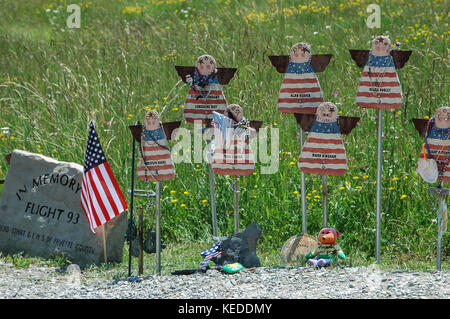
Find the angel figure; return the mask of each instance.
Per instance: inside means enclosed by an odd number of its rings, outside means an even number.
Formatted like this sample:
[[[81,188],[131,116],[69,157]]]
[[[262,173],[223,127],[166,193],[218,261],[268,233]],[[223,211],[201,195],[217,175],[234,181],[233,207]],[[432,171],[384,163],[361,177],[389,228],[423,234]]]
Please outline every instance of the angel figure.
[[[214,152],[211,163],[214,173],[221,175],[246,176],[252,174],[255,168],[254,158],[250,148],[250,137],[256,136],[256,131],[251,127],[249,122],[244,116],[242,108],[236,104],[230,104],[227,108],[225,115],[218,113],[214,113],[215,118],[212,123],[215,128],[219,130],[214,141]]]
[[[315,114],[319,104],[323,102],[323,95],[316,73],[324,71],[329,63],[332,55],[328,54],[315,55],[311,54],[310,45],[306,43],[296,43],[291,49],[289,56],[269,56],[269,58],[279,73],[285,73],[279,94],[277,104],[279,111],[283,113],[298,113]]]
[[[299,114],[297,118],[303,129],[310,132],[302,148],[298,163],[298,167],[302,172],[307,173],[325,175],[343,175],[347,170],[347,160],[345,148],[342,139],[341,134],[349,134],[356,125],[359,119],[358,117],[352,117],[338,116],[338,109],[332,102],[323,102],[318,106],[316,116],[309,116],[309,114]],[[302,122],[299,121],[299,117],[302,117]]]
[[[450,168],[449,164],[450,160],[450,107],[444,106],[436,110],[434,116],[427,121],[424,132],[425,143],[423,144],[422,151],[420,154],[416,170],[419,176],[428,183],[433,183],[437,181],[448,182],[450,181]]]
[[[175,169],[165,132],[161,123],[159,114],[155,111],[151,110],[146,113],[141,135],[141,141],[139,149],[138,178],[144,181],[160,181],[172,179],[175,175]]]
[[[391,42],[388,36],[376,36],[372,41],[371,50],[350,50],[352,57],[359,67],[363,69],[357,90],[356,99],[356,104],[360,107],[364,108],[383,109],[396,109],[400,108],[403,102],[403,97],[401,85],[396,70],[402,68],[408,60],[412,51],[404,51],[398,50],[401,44],[397,43],[392,51],[391,46]]]
[[[237,69],[235,68],[218,68],[215,59],[210,55],[201,55],[197,60],[195,66],[175,66],[178,74],[184,82],[188,84],[189,88],[183,111],[183,115],[186,121],[192,123],[199,121],[204,125],[213,118],[212,112],[224,113],[227,107],[227,102],[222,90],[222,85],[228,84]]]

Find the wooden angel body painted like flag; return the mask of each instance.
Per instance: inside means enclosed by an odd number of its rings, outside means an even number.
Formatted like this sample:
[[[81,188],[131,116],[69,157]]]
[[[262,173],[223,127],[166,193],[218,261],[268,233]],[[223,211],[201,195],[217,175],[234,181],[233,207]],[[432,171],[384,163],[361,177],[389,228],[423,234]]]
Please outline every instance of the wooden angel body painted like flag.
[[[436,110],[434,117],[428,120],[428,121],[425,133],[425,142],[423,145],[416,168],[416,172],[421,178],[430,183],[433,183],[437,181],[450,182],[450,168],[449,164],[450,160],[450,107],[445,106]]]
[[[144,181],[160,181],[172,179],[175,175],[175,169],[168,144],[168,142],[160,120],[159,114],[155,111],[148,111],[145,117],[145,126],[142,130],[141,140],[139,152],[138,174],[138,178]]]
[[[230,104],[227,108],[226,116],[216,113],[216,117],[221,118],[213,121],[213,126],[219,131],[215,134],[214,147],[214,151],[211,162],[212,168],[215,174],[224,175],[246,176],[252,174],[255,168],[255,163],[253,154],[250,148],[250,138],[254,131],[243,115],[242,108],[238,105],[234,104]],[[230,128],[228,124],[230,119],[232,120]],[[224,127],[226,130],[224,133]]]
[[[400,108],[403,102],[403,94],[400,82],[396,70],[402,68],[409,58],[411,51],[391,50],[391,42],[389,38],[385,36],[378,36],[372,40],[372,46],[371,50],[350,50],[352,57],[363,70],[359,82],[356,95],[356,104],[360,107],[364,108],[383,109],[396,109]]]
[[[320,104],[317,110],[317,114],[311,127],[302,129],[309,132],[308,137],[303,145],[298,162],[298,166],[301,171],[305,173],[325,175],[343,175],[348,169],[346,153],[341,134],[341,127],[345,128],[343,134],[348,134],[356,125],[359,118],[351,117],[338,117],[338,109],[332,102],[325,102]]]
[[[213,118],[212,114],[214,111],[223,114],[227,106],[227,101],[222,90],[222,85],[228,84],[237,69],[235,68],[217,68],[215,59],[209,55],[203,55],[198,58],[194,67],[184,66],[175,66],[176,70],[183,81],[189,85],[189,91],[184,105],[183,114],[186,121],[192,123],[199,120],[203,125]]]
[[[280,112],[285,113],[300,113],[315,114],[319,104],[323,102],[323,95],[316,73],[324,71],[332,56],[331,54],[313,55],[311,54],[309,45],[305,43],[297,43],[291,49],[290,56],[269,56],[269,58],[279,73],[284,73],[284,76],[277,101],[277,105]]]

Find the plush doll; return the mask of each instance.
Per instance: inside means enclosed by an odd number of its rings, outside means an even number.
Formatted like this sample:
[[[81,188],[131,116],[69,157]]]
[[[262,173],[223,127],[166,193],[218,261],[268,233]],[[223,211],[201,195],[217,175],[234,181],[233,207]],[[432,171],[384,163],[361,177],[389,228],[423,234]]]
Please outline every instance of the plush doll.
[[[332,56],[331,54],[313,55],[310,49],[310,45],[306,43],[296,43],[291,49],[289,56],[269,56],[269,58],[279,73],[284,73],[284,77],[279,94],[277,104],[279,111],[283,113],[303,113],[314,114],[318,106],[323,100],[323,95],[316,73],[324,71]]]
[[[199,270],[203,272],[206,272],[209,267],[209,265],[211,261],[215,262],[221,257],[223,253],[219,244],[215,243],[210,249],[202,251],[201,255],[203,258],[199,265]]]
[[[250,137],[256,135],[255,129],[251,128],[248,120],[244,117],[242,109],[238,104],[230,104],[227,108],[227,112],[223,115],[215,113],[216,117],[212,123],[221,133],[215,138],[214,153],[211,163],[214,173],[221,175],[231,175],[246,176],[252,174],[255,168],[255,164],[253,154],[251,151],[249,143]]]
[[[167,140],[159,115],[156,111],[148,111],[145,116],[145,124],[142,130],[141,143],[139,153],[138,174],[138,178],[144,181],[160,181],[172,179],[175,175],[175,170]]]
[[[429,183],[433,183],[437,181],[450,182],[450,168],[449,164],[450,160],[450,107],[444,106],[436,110],[434,117],[428,120],[425,135],[425,142],[422,149],[416,169],[416,171],[420,177]]]
[[[337,262],[337,258],[345,260],[346,257],[342,250],[336,241],[339,236],[339,232],[337,230],[330,228],[323,228],[319,233],[318,238],[318,242],[314,249],[310,253],[306,255],[306,257],[311,265],[321,267],[330,265]]]
[[[198,121],[205,124],[212,120],[212,114],[214,111],[223,114],[227,106],[227,102],[222,90],[222,85],[228,84],[237,69],[235,68],[221,68],[217,67],[215,58],[210,55],[203,55],[198,57],[194,67],[186,66],[175,66],[179,76],[190,87],[188,92],[183,111],[183,116],[187,122],[193,123]]]

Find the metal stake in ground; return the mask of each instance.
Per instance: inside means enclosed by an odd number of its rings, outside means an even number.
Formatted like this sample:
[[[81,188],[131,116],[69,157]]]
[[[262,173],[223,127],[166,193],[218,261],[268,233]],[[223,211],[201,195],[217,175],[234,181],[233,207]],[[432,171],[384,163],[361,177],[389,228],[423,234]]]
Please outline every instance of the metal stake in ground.
[[[381,186],[382,164],[382,122],[383,110],[380,108],[378,118],[378,126],[377,161],[377,178],[376,183],[377,183],[376,206],[376,263],[380,263],[381,229]]]
[[[301,193],[302,213],[302,232],[303,234],[307,234],[307,222],[306,201],[306,190],[305,173],[301,172]],[[300,130],[301,147],[302,147],[305,141],[305,134],[304,130],[301,127]]]
[[[239,209],[238,198],[239,194],[238,185],[238,176],[235,176],[234,179],[234,185],[233,189],[234,193],[234,229],[235,233],[239,232]]]
[[[160,204],[161,200],[160,191],[160,182],[156,180],[156,272],[159,276],[161,273],[161,246],[160,227]]]
[[[133,134],[132,149],[132,158],[131,179],[131,188],[130,209],[130,213],[128,227],[129,234],[131,234],[131,230],[133,219],[134,197],[134,182],[135,168],[134,170],[135,164],[135,145],[136,139],[134,135]],[[131,262],[132,240],[129,239],[129,249],[128,270],[128,277],[132,276],[131,275]],[[139,122],[137,120],[134,125],[137,126]]]
[[[443,182],[441,182],[440,187],[434,188],[430,188],[430,193],[438,195],[439,201],[439,207],[437,213],[437,224],[438,228],[437,245],[436,268],[437,272],[441,270],[442,250],[442,238],[444,233],[446,229],[447,219],[448,218],[447,211],[446,196],[450,194],[450,189],[443,188]]]
[[[322,203],[323,219],[323,228],[326,228],[327,226],[327,221],[328,217],[327,210],[327,192],[328,194],[327,185],[327,175],[322,175],[322,193],[323,199]]]

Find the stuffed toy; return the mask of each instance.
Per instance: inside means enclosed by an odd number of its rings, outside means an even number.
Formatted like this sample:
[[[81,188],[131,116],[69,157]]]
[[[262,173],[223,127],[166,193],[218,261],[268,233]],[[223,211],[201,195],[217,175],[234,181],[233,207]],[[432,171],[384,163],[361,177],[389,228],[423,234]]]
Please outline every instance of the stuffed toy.
[[[346,257],[342,250],[336,241],[339,236],[339,232],[337,230],[330,228],[324,228],[319,232],[318,239],[318,243],[312,251],[306,255],[306,257],[311,265],[321,267],[325,266],[329,266],[337,262],[337,258],[344,260]]]
[[[219,244],[215,243],[210,249],[202,251],[201,255],[203,258],[199,265],[199,270],[203,272],[206,272],[209,267],[209,265],[211,261],[216,262],[218,258],[220,258],[221,257],[223,253]]]

